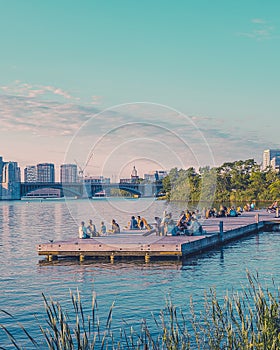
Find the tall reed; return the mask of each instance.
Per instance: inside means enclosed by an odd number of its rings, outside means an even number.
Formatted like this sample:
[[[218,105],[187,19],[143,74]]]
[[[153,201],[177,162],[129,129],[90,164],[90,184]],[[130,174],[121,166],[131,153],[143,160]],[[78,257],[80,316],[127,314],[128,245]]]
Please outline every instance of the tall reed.
[[[258,276],[253,276],[247,271],[248,286],[243,288],[241,293],[226,294],[223,298],[218,298],[214,289],[210,289],[205,295],[205,304],[202,312],[196,312],[194,303],[191,297],[188,315],[182,309],[175,306],[171,299],[167,300],[164,309],[160,311],[158,316],[153,315],[150,326],[145,319],[139,326],[137,331],[124,321],[125,324],[112,326],[112,314],[114,305],[112,305],[108,313],[106,322],[102,325],[97,315],[96,297],[93,293],[90,311],[84,311],[79,291],[70,294],[72,309],[67,312],[60,303],[43,296],[46,314],[46,319],[44,324],[38,319],[37,323],[42,335],[42,339],[34,339],[28,330],[20,324],[19,325],[29,344],[27,349],[71,350],[108,349],[151,349],[155,350],[162,349],[172,350],[205,349],[236,349],[241,350],[254,349],[273,350],[280,349],[280,315],[279,290],[273,283],[273,292],[261,285]],[[15,349],[23,349],[24,347],[4,324],[0,324],[2,329]],[[4,315],[14,319],[7,311],[1,310]]]

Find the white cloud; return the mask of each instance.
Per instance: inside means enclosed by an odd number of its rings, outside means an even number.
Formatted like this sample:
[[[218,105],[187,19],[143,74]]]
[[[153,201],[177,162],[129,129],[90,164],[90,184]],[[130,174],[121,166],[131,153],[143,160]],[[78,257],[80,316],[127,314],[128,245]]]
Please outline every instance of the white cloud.
[[[241,36],[254,39],[259,41],[264,40],[273,39],[275,30],[273,26],[269,24],[266,20],[259,18],[255,18],[251,20],[252,27],[248,30],[243,32],[239,32],[238,35]]]
[[[119,106],[102,112],[93,106],[83,106],[70,102],[57,102],[39,99],[40,94],[35,92],[36,97],[0,94],[0,149],[7,150],[7,135],[15,140],[13,160],[22,159],[21,151],[25,150],[24,154],[25,164],[31,163],[34,157],[32,153],[32,140],[31,135],[40,137],[40,145],[36,143],[37,160],[58,157],[61,163],[63,155],[72,163],[75,158],[80,164],[84,164],[88,155],[93,149],[95,153],[93,162],[95,175],[100,174],[103,169],[108,169],[108,173],[103,175],[110,176],[114,168],[121,168],[135,159],[144,158],[152,164],[162,164],[163,167],[182,166],[218,165],[227,160],[254,158],[261,155],[262,150],[268,147],[266,140],[262,140],[256,132],[242,129],[243,125],[224,123],[220,120],[206,116],[196,116],[188,117],[165,106],[140,103]],[[27,83],[23,88],[31,89]],[[109,163],[103,164],[106,159]],[[24,142],[25,148],[21,147]],[[56,158],[51,161],[56,162]]]
[[[0,95],[0,106],[1,116],[0,131],[4,132],[23,131],[29,131],[36,134],[61,135],[65,135],[74,134],[79,128],[92,114],[96,112],[93,108],[89,109],[86,109],[74,104],[68,104],[49,101],[42,101],[29,97],[25,97],[5,95]]]
[[[33,85],[16,80],[16,81],[9,85],[5,86],[1,86],[0,89],[1,90],[7,94],[9,94],[15,96],[19,96],[31,98],[35,98],[39,96],[42,98],[48,98],[56,96],[58,96],[62,97],[67,100],[78,100],[68,92],[63,90],[63,89],[53,86],[51,86]]]
[[[266,24],[267,22],[263,19],[259,18],[255,18],[251,20],[252,23],[261,24]]]

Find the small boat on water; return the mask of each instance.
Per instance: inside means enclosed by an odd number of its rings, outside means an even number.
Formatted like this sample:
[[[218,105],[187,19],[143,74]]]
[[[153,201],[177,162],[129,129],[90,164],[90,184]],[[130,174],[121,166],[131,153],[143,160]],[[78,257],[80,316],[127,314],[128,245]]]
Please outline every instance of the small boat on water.
[[[95,195],[91,198],[93,199],[98,198],[102,198],[107,197],[105,190],[102,190],[102,191],[95,193]]]

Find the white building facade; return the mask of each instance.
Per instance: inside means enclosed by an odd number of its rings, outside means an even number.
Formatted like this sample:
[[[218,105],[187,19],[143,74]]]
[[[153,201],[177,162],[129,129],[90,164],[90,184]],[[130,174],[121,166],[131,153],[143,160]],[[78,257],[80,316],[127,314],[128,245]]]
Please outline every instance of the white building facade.
[[[272,168],[276,170],[275,165],[277,164],[278,160],[272,160],[275,158],[280,157],[280,149],[266,149],[268,150],[264,150],[263,155],[263,162],[262,166],[263,170],[271,166]]]

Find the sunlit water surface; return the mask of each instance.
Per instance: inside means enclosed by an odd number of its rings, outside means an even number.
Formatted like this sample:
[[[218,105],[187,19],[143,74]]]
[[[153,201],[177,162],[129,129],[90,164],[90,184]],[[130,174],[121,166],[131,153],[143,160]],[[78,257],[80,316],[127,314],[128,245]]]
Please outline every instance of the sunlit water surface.
[[[16,320],[24,325],[36,339],[40,339],[41,335],[33,314],[40,318],[45,317],[42,293],[64,304],[70,302],[69,291],[80,291],[85,308],[90,308],[93,291],[97,296],[99,317],[105,324],[110,306],[115,302],[113,314],[113,325],[117,328],[121,326],[123,320],[133,325],[138,325],[144,317],[153,324],[151,313],[157,314],[165,306],[166,298],[170,295],[175,305],[188,309],[190,295],[192,296],[197,310],[203,310],[204,292],[215,286],[218,296],[223,296],[227,290],[240,290],[242,285],[247,285],[246,268],[253,274],[258,272],[262,281],[269,286],[272,284],[272,276],[278,285],[280,276],[280,236],[279,232],[261,233],[190,259],[184,262],[153,262],[146,264],[142,261],[132,262],[118,262],[111,264],[106,261],[86,261],[82,263],[75,261],[56,261],[47,264],[37,255],[36,245],[51,239],[58,240],[77,237],[78,223],[82,220],[93,219],[98,228],[101,220],[105,220],[107,227],[113,217],[124,227],[132,214],[144,216],[151,222],[166,209],[173,212],[175,217],[183,207],[167,206],[166,202],[149,199],[127,200],[117,199],[101,200],[33,201],[0,202],[0,264],[1,268],[0,283],[0,308],[15,316]],[[1,312],[0,322],[11,328],[19,340],[22,333],[18,331],[14,321]],[[10,342],[2,330],[0,330],[0,346],[11,350]]]

